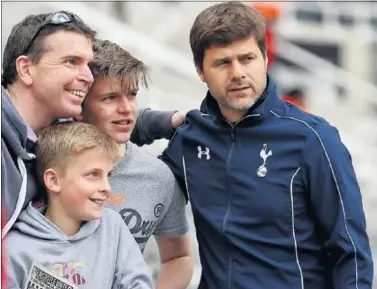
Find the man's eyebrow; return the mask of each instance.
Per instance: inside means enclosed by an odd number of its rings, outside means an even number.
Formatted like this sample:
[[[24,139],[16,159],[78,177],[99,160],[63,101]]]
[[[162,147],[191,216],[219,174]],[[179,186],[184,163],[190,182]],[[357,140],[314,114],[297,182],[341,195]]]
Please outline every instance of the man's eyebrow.
[[[75,54],[68,54],[63,56],[62,55],[62,59],[73,59],[77,61],[82,61],[87,59],[83,56],[82,56]],[[89,63],[92,63],[94,61],[93,58],[90,58]]]
[[[238,55],[237,54],[237,58],[245,58],[250,56],[254,57],[257,55],[255,53],[251,51],[251,52],[246,53]]]
[[[237,55],[237,59],[242,59],[252,56],[250,57],[255,57],[257,54],[251,51],[249,52]],[[216,59],[215,59],[212,64],[213,65],[217,65],[224,62],[231,61],[231,57],[224,57]]]
[[[64,55],[62,58],[66,59],[71,58],[69,59],[74,59],[79,60],[83,58],[81,56],[68,54],[69,55]]]
[[[212,64],[214,65],[219,64],[223,62],[230,61],[230,57],[223,57],[221,58],[215,59]]]

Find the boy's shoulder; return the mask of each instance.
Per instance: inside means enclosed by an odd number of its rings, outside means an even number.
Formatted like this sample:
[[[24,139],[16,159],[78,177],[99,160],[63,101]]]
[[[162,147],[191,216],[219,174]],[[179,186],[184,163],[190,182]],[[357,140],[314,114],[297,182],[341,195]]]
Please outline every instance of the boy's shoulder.
[[[2,240],[6,243],[7,249],[11,246],[16,242],[19,240],[27,237],[26,235],[21,233],[19,230],[12,228],[8,233],[4,239]]]
[[[117,212],[110,208],[106,207],[104,207],[102,212],[102,216],[101,216],[99,229],[103,232],[99,233],[113,236],[116,235],[120,234],[120,232],[124,230],[125,227],[128,230],[127,224],[126,226],[124,222],[121,215]]]
[[[6,248],[7,255],[11,260],[16,259],[18,259],[18,256],[24,256],[26,251],[27,252],[31,249],[27,246],[24,245],[26,244],[30,244],[30,236],[24,233],[17,229],[12,228],[8,233],[3,240],[4,244],[5,249]]]
[[[101,223],[108,224],[119,225],[123,223],[121,216],[115,211],[109,208],[106,207],[102,209]]]
[[[100,221],[99,231],[99,235],[105,236],[104,242],[110,247],[117,247],[121,245],[120,240],[122,240],[127,242],[135,240],[130,232],[128,227],[123,220],[120,214],[112,209],[105,207],[102,212],[102,215]]]
[[[145,149],[134,144],[129,142],[128,144],[127,142],[127,153],[130,157],[126,160],[134,163],[134,165],[137,165],[144,169],[146,165],[147,166],[151,165],[154,167],[160,168],[166,166],[167,167],[164,162],[163,162],[154,155]]]
[[[136,145],[129,142],[127,145],[127,152],[126,156],[122,158],[114,168],[113,175],[120,174],[127,175],[131,173],[139,175],[141,174],[150,180],[157,179],[159,183],[164,182],[173,182],[174,184],[175,179],[173,174],[170,169],[161,159],[142,148],[141,148]]]

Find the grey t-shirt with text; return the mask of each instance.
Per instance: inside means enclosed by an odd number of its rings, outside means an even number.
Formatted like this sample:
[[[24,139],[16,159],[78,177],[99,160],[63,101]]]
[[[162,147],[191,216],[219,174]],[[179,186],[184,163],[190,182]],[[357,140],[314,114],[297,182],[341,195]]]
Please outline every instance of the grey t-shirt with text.
[[[110,178],[110,182],[112,190],[112,198],[107,206],[119,213],[137,242],[142,252],[144,251],[147,241],[152,234],[154,235],[172,237],[184,235],[188,230],[188,224],[185,209],[185,197],[168,166],[152,155],[133,144],[128,141],[126,155],[117,163]]]

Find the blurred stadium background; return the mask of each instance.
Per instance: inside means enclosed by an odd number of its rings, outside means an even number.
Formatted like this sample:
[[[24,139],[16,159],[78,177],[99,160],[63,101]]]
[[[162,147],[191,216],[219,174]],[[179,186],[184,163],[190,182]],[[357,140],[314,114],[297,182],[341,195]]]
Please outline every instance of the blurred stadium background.
[[[277,81],[283,94],[291,90],[300,90],[304,97],[306,110],[322,116],[339,129],[341,136],[351,153],[361,188],[373,254],[376,258],[377,247],[377,195],[373,195],[377,190],[377,115],[377,2],[324,2],[295,1],[274,3],[247,3],[258,6],[269,21],[271,58],[270,72]],[[27,2],[2,2],[2,53],[12,26],[29,14],[45,13],[61,10],[67,10],[77,14],[94,29],[98,31],[98,36],[116,42],[149,65],[152,70],[152,84],[150,89],[140,92],[139,105],[157,109],[168,109],[187,110],[198,108],[207,90],[196,75],[189,46],[189,30],[197,14],[215,2],[137,2]],[[155,242],[151,239],[145,254],[152,271],[156,274],[159,266]],[[197,288],[200,276],[200,263],[197,253],[194,277],[189,288]],[[147,148],[152,153],[158,155],[166,145],[167,141],[162,140]],[[190,210],[188,206],[187,211],[190,216],[191,228],[196,253],[197,247]]]

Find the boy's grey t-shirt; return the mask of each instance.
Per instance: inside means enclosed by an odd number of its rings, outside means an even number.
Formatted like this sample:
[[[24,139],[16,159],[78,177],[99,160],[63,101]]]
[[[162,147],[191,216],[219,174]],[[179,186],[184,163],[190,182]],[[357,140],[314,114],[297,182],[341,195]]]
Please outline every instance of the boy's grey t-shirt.
[[[147,242],[151,234],[170,237],[184,235],[188,230],[188,224],[185,209],[185,197],[168,166],[152,155],[133,144],[128,141],[126,155],[117,163],[110,178],[110,182],[112,189],[112,197],[107,207],[111,208],[119,213],[137,242],[143,253]]]

